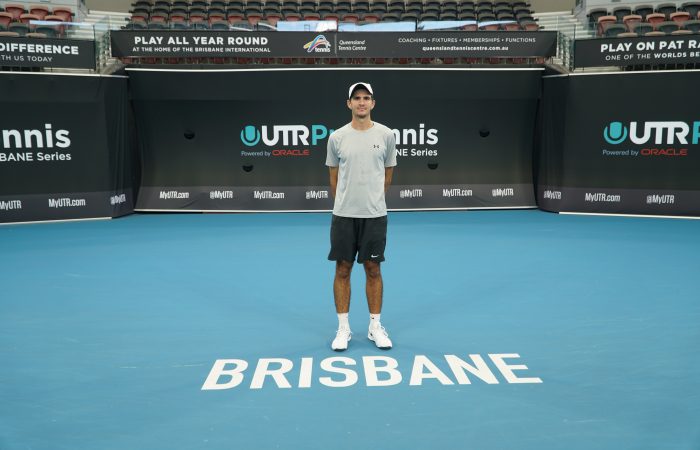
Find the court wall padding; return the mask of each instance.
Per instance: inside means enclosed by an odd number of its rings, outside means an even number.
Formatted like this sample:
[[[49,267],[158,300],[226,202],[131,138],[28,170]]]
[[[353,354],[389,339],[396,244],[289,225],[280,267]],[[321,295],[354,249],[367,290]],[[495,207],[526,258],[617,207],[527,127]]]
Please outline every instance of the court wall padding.
[[[399,155],[393,183],[387,195],[388,209],[535,207],[532,177],[532,156],[536,113],[541,90],[541,69],[488,70],[383,68],[379,69],[288,69],[200,71],[128,69],[138,129],[142,160],[142,181],[137,210],[218,210],[241,211],[332,210],[328,171],[325,165],[328,134],[349,122],[351,116],[346,104],[348,86],[357,81],[372,83],[377,103],[371,118],[395,130]]]
[[[693,96],[697,89],[698,71],[667,71],[663,72],[624,72],[545,77],[543,97],[540,110],[540,123],[536,159],[537,201],[541,209],[559,212],[609,213],[692,216],[700,215],[700,118]]]
[[[0,90],[3,94],[0,113],[0,222],[16,222],[116,217],[133,212],[134,196],[137,185],[135,177],[136,149],[129,140],[127,78],[114,76],[56,75],[41,73],[1,73],[0,78]]]

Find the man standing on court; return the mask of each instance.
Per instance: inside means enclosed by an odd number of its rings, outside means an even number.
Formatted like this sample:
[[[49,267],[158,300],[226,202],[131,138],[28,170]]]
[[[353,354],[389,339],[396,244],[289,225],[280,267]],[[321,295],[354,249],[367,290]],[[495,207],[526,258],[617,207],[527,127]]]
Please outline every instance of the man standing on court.
[[[351,122],[333,132],[329,137],[326,164],[329,168],[331,192],[334,198],[334,205],[331,228],[331,248],[328,259],[337,262],[333,287],[335,303],[339,324],[336,336],[331,345],[332,349],[338,351],[346,350],[352,335],[348,318],[350,299],[350,277],[355,257],[364,267],[366,275],[366,293],[370,316],[368,336],[380,349],[389,349],[393,345],[379,318],[382,307],[383,285],[380,264],[384,260],[387,226],[387,214],[385,193],[391,182],[393,169],[396,164],[396,145],[394,133],[387,127],[371,120],[371,112],[375,105],[374,93],[369,83],[360,82],[350,85],[347,104],[352,113]]]

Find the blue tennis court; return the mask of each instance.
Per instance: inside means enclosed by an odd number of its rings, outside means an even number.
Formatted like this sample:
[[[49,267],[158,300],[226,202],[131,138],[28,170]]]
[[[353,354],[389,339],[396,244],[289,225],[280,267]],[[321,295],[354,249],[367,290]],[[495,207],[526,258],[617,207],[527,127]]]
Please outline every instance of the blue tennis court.
[[[355,266],[350,318],[354,336],[346,353],[329,350],[337,323],[332,299],[333,264],[327,260],[330,213],[281,214],[135,215],[115,220],[0,227],[0,449],[38,449],[459,449],[700,449],[700,296],[700,221],[689,220],[556,215],[532,210],[512,211],[418,212],[390,213],[382,320],[395,344],[391,351],[380,351],[366,337],[368,319],[362,267]]]

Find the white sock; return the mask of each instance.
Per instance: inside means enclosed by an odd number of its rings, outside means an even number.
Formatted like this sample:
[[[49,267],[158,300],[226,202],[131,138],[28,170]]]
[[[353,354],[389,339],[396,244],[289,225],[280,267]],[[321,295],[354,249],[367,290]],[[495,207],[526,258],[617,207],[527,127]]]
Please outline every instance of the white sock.
[[[372,327],[379,326],[380,322],[380,314],[370,314],[370,327]]]
[[[338,313],[337,316],[338,316],[339,328],[341,328],[350,329],[349,322],[349,313]]]

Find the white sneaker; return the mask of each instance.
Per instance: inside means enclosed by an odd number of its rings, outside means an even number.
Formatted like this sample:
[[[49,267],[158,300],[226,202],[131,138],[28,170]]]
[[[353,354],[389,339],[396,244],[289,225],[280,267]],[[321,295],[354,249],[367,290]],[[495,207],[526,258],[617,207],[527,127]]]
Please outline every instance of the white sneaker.
[[[345,351],[348,347],[348,343],[351,339],[352,331],[348,328],[339,328],[337,331],[336,336],[331,345],[331,348],[335,351]]]
[[[381,324],[378,324],[374,327],[370,326],[368,333],[368,338],[375,343],[376,346],[381,349],[388,349],[392,348],[392,342],[389,337],[387,332]]]

